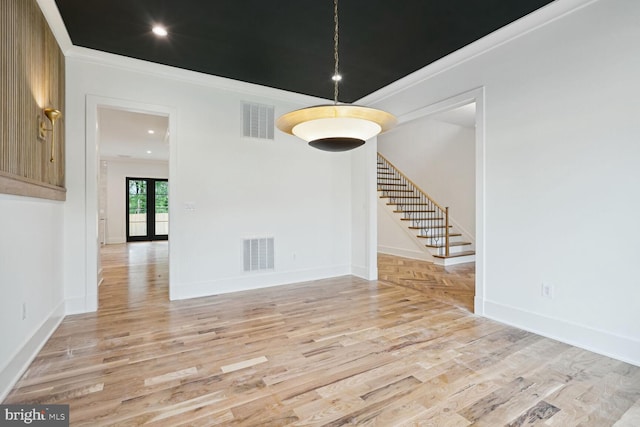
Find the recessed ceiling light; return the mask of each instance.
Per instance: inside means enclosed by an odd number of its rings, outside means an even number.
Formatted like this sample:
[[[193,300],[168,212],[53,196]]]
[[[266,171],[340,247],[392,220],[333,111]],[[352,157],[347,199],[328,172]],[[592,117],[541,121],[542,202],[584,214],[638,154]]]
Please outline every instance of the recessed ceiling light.
[[[162,26],[157,25],[152,28],[152,32],[157,35],[162,37],[167,36],[168,33],[166,29]]]
[[[149,131],[148,129],[148,134],[154,134],[155,132],[155,131],[150,129]]]
[[[336,74],[332,76],[332,80],[335,81],[340,81],[342,80],[342,76],[340,74]]]
[[[147,150],[146,152],[147,154],[151,154],[153,152],[151,150]]]

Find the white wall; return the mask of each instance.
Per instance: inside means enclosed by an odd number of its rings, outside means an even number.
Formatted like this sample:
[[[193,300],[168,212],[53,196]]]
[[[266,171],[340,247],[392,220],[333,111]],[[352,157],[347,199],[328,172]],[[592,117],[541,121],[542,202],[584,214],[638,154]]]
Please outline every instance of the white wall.
[[[126,177],[139,177],[148,178],[165,179],[169,177],[169,166],[167,162],[136,161],[118,160],[109,159],[101,162],[106,162],[107,168],[107,208],[105,214],[107,238],[107,244],[114,244],[126,242]]]
[[[97,60],[72,55],[67,58],[67,175],[69,192],[65,210],[66,255],[71,260],[95,253],[93,234],[97,234],[97,199],[95,185],[97,167],[93,158],[85,158],[85,145],[94,151],[95,131],[91,123],[85,128],[85,108],[104,101],[114,105],[134,102],[159,106],[173,112],[170,117],[170,223],[171,235],[170,248],[171,298],[184,298],[347,274],[351,273],[351,153],[326,153],[311,148],[296,138],[277,132],[275,141],[250,140],[241,138],[241,100],[275,105],[277,116],[302,105],[285,100],[285,93],[265,88],[244,91],[217,89],[223,79],[205,78],[202,83],[187,81],[191,78],[171,77],[173,73],[169,68],[95,53]],[[242,238],[273,235],[276,246],[276,270],[265,274],[247,274],[242,272]],[[92,272],[67,262],[65,269],[67,276],[65,293],[74,312],[94,309],[95,287],[84,284],[94,280]],[[91,184],[85,187],[85,167]],[[96,112],[88,111],[90,118]],[[179,75],[193,76],[186,72]]]
[[[637,196],[640,185],[640,127],[638,94],[640,90],[640,56],[638,52],[640,3],[633,0],[600,0],[491,50],[448,68],[435,66],[425,70],[409,89],[383,92],[369,99],[378,107],[403,115],[477,87],[485,87],[484,189],[480,189],[484,203],[485,231],[484,264],[485,292],[478,296],[487,316],[640,365],[640,283],[637,272],[640,200]],[[541,297],[542,281],[553,284],[553,299]],[[559,8],[570,2],[555,2],[550,8]]]
[[[25,197],[0,195],[0,294],[0,326],[0,402],[51,333],[55,330],[64,313],[63,283],[62,226],[63,203],[59,202]],[[23,303],[26,308],[26,318],[23,319]]]

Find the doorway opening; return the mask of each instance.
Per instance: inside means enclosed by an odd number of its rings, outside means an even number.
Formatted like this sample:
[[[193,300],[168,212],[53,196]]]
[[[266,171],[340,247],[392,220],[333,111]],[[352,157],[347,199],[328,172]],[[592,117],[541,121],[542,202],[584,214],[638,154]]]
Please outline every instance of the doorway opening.
[[[459,236],[451,248],[451,258],[434,257],[433,248],[443,245],[429,241],[431,235],[439,237],[442,232],[427,224],[414,221],[413,208],[386,206],[382,199],[378,199],[378,278],[389,282],[423,291],[438,300],[479,314],[483,314],[483,241],[484,217],[483,213],[484,135],[484,90],[480,88],[410,113],[400,119],[401,126],[378,138],[378,151],[439,205],[450,207],[450,233]],[[383,180],[380,188],[387,189],[388,180]],[[476,252],[471,258],[465,254]],[[416,231],[421,231],[417,239]]]
[[[107,102],[97,102],[95,109],[97,152],[99,168],[97,175],[99,234],[100,243],[97,248],[97,309],[108,307],[117,300],[109,283],[112,272],[119,278],[124,271],[140,273],[140,277],[154,277],[156,282],[154,298],[168,299],[168,273],[169,269],[168,248],[170,202],[169,198],[170,116],[167,112],[156,112],[150,107],[102,100]],[[145,289],[142,283],[132,284],[124,294],[127,298],[143,298]]]

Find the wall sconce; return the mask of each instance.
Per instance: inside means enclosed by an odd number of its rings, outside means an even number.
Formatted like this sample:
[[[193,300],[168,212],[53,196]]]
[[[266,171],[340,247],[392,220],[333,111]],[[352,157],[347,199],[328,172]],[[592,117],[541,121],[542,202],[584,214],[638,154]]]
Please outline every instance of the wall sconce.
[[[44,121],[40,119],[39,128],[39,137],[44,140],[46,137],[46,132],[51,132],[51,151],[50,162],[54,162],[55,139],[54,138],[55,134],[54,129],[56,120],[62,117],[62,113],[58,110],[53,108],[45,108],[43,111],[44,115],[48,118],[51,123],[51,128],[47,129]]]

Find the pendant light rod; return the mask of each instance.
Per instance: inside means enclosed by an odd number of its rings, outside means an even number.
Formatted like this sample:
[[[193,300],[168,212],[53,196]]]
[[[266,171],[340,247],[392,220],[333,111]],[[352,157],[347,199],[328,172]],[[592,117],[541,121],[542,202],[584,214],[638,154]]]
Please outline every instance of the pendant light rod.
[[[369,139],[393,127],[398,122],[392,114],[372,108],[354,105],[338,105],[339,91],[339,82],[341,78],[339,74],[339,37],[338,0],[333,0],[334,8],[334,76],[334,103],[304,108],[287,113],[277,119],[276,125],[281,131],[298,137],[308,142],[310,146],[325,151],[348,151],[364,144]]]
[[[335,63],[333,81],[334,79],[334,105],[338,105],[339,83],[339,55],[338,51],[339,39],[339,33],[338,10],[338,0],[334,0],[334,59]]]

